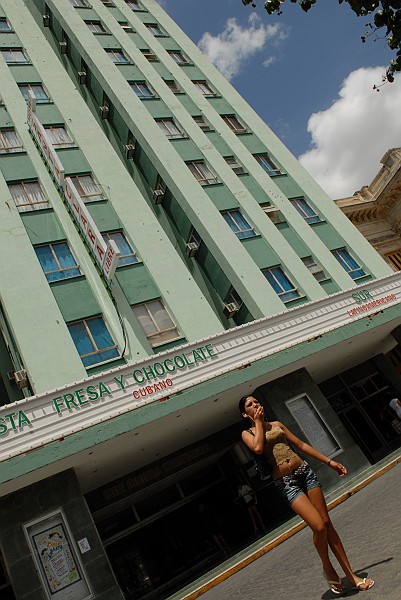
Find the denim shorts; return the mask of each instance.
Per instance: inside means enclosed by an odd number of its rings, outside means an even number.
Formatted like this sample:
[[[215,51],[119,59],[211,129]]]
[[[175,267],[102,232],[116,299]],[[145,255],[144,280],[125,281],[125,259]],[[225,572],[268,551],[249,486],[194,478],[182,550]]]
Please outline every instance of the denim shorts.
[[[306,494],[308,490],[319,487],[322,487],[314,471],[313,471],[305,460],[295,471],[290,474],[275,480],[274,479],[274,484],[289,506],[302,494]]]

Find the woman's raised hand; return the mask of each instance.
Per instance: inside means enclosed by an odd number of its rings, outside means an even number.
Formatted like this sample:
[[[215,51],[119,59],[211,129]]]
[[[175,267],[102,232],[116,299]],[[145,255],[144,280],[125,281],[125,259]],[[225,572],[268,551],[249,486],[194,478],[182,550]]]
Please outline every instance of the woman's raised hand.
[[[256,410],[254,414],[254,420],[256,421],[258,420],[263,422],[264,420],[264,408],[261,406],[259,406]]]

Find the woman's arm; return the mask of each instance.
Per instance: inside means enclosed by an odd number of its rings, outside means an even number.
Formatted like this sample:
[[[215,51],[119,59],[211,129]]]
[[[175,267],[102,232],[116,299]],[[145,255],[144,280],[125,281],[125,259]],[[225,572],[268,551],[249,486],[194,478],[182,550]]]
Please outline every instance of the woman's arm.
[[[264,410],[262,406],[261,406],[255,411],[254,418],[255,431],[253,435],[246,430],[242,432],[242,438],[244,442],[248,447],[251,451],[257,454],[262,454],[264,449],[264,443],[265,439],[263,423],[264,421]]]
[[[347,470],[342,464],[330,459],[319,451],[309,444],[301,440],[297,437],[286,427],[281,423],[277,421],[277,424],[285,433],[288,440],[290,444],[303,453],[317,460],[326,464],[333,469],[338,473],[340,477],[344,476],[347,472]]]

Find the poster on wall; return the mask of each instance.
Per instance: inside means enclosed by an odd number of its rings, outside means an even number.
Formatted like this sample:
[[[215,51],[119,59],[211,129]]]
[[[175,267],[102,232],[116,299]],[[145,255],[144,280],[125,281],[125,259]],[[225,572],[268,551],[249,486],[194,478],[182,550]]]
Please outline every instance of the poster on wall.
[[[82,567],[79,561],[78,555],[75,550],[63,515],[61,511],[47,516],[39,521],[25,525],[26,534],[43,583],[48,597],[52,600],[85,600],[92,597],[89,587],[85,579]]]
[[[306,394],[301,395],[286,401],[287,407],[305,435],[309,443],[325,455],[331,457],[341,451],[341,448],[334,436],[330,431]]]

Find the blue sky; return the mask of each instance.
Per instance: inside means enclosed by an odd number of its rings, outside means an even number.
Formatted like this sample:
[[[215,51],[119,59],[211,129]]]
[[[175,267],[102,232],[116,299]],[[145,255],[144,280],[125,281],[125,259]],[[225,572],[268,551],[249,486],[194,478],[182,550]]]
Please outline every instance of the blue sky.
[[[319,0],[307,15],[287,0],[282,17],[270,16],[263,10],[263,1],[259,0],[257,9],[243,6],[241,0],[160,0],[161,5],[223,73],[263,119],[333,198],[351,195],[363,186],[369,184],[380,168],[380,160],[388,148],[401,146],[401,77],[397,77],[395,83],[383,85],[377,93],[372,86],[379,83],[391,56],[384,39],[373,41],[373,36],[363,45],[360,38],[367,30],[368,18],[358,18],[345,3],[340,6],[336,0]]]

